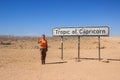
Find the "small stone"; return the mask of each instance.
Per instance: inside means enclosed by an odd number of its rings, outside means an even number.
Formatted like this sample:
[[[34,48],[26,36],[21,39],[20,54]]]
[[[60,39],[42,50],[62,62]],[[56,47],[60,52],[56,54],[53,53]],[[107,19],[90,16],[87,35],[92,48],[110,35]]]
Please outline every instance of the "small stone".
[[[107,59],[103,59],[102,62],[107,63],[109,63],[109,60]]]

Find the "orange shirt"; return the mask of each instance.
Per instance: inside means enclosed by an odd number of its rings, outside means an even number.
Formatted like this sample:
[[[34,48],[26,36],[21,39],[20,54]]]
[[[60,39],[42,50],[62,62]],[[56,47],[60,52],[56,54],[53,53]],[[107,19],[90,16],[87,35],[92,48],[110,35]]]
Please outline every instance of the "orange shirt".
[[[40,47],[41,49],[46,48],[47,48],[47,40],[43,39],[40,39],[38,42],[40,43]]]

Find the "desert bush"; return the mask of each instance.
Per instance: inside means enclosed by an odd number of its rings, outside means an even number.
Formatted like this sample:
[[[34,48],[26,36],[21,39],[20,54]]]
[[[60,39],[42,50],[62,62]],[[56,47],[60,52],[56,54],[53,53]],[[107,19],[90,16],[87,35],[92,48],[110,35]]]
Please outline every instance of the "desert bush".
[[[2,40],[0,44],[3,45],[11,45],[11,42],[4,42]]]
[[[105,46],[101,46],[100,49],[105,49],[106,47]],[[97,48],[99,48],[98,46]]]

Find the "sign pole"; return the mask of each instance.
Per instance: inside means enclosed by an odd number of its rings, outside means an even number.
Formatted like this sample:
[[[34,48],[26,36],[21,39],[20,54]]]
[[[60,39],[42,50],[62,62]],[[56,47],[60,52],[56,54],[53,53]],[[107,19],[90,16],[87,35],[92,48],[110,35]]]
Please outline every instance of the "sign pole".
[[[78,63],[80,60],[80,36],[78,36]]]
[[[98,36],[98,50],[99,62],[101,60],[100,49],[100,36]]]
[[[63,61],[63,36],[61,36],[61,58]]]

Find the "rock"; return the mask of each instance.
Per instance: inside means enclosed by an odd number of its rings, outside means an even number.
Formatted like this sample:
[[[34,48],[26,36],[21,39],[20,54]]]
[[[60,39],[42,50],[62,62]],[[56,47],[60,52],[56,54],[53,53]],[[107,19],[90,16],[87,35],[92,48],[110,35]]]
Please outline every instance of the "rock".
[[[103,59],[102,62],[107,63],[109,63],[109,60],[107,59]]]

